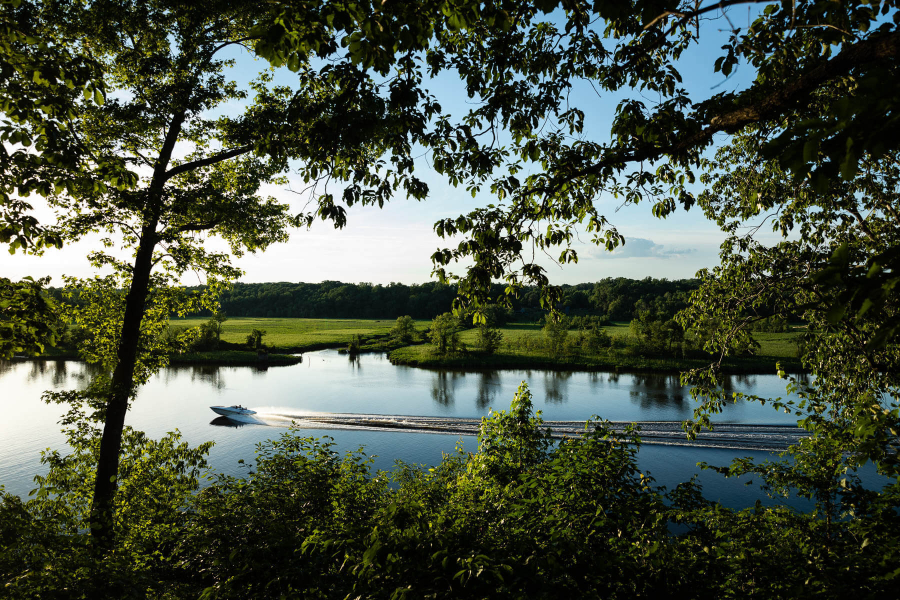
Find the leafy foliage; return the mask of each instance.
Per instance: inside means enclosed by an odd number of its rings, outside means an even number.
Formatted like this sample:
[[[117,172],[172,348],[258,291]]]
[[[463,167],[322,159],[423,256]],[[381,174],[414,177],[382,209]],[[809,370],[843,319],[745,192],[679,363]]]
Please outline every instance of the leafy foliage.
[[[456,352],[460,349],[460,343],[458,334],[460,327],[458,320],[452,313],[445,313],[436,317],[432,322],[428,334],[437,354],[441,356]]]
[[[397,320],[390,333],[391,337],[398,341],[398,342],[407,344],[415,340],[418,334],[414,321],[411,316],[406,315],[397,318]]]
[[[610,250],[625,240],[598,208],[598,199],[609,195],[629,203],[650,202],[657,218],[696,204],[695,182],[705,169],[703,155],[718,133],[734,134],[765,123],[762,151],[782,164],[798,182],[809,174],[811,187],[821,191],[835,178],[848,181],[865,169],[861,160],[868,152],[876,161],[896,150],[896,73],[900,44],[896,3],[803,1],[791,3],[759,2],[766,7],[739,20],[731,3],[639,2],[626,8],[619,5],[577,2],[508,5],[508,21],[491,15],[496,5],[448,9],[448,20],[435,26],[437,42],[426,58],[432,70],[455,69],[464,78],[469,95],[480,100],[456,128],[445,122],[433,145],[435,167],[469,190],[490,189],[498,203],[435,224],[439,236],[463,236],[461,243],[433,254],[436,274],[449,279],[460,277],[460,292],[479,303],[486,303],[492,280],[504,278],[512,295],[526,282],[547,288],[547,274],[529,255],[559,249],[559,264],[578,260],[570,242],[583,229]],[[717,26],[705,22],[717,15],[728,25],[726,41],[710,69],[727,77],[738,65],[756,75],[749,87],[700,99],[688,91],[677,61],[686,51],[707,40]],[[602,94],[620,95],[608,141],[585,139],[585,109],[562,102],[576,85],[586,83]],[[475,261],[462,276],[451,275],[446,269],[462,259]],[[508,131],[510,143],[503,147],[481,132]],[[548,288],[543,301],[548,309],[556,304],[559,294]],[[455,10],[472,11],[458,26]],[[507,174],[498,178],[495,171],[502,165]]]
[[[43,352],[46,344],[53,344],[60,330],[63,329],[56,303],[48,297],[44,289],[47,280],[35,280],[27,278],[19,282],[13,282],[6,278],[0,278],[0,359],[8,359],[17,354],[34,354]]]
[[[711,325],[705,348],[724,358],[748,342],[751,328],[767,320],[759,306],[778,306],[777,318],[800,313],[808,325],[800,351],[800,361],[816,377],[802,380],[779,373],[789,381],[788,391],[798,392],[799,400],[766,399],[736,393],[732,399],[771,402],[775,408],[793,413],[811,434],[781,460],[759,464],[741,459],[721,471],[729,475],[755,474],[776,494],[796,493],[813,501],[821,522],[808,542],[824,565],[845,565],[841,554],[858,531],[865,531],[854,543],[870,546],[868,521],[884,519],[888,530],[896,517],[898,480],[897,433],[900,429],[900,347],[893,332],[898,316],[898,297],[892,282],[896,277],[890,253],[896,244],[898,162],[893,153],[877,158],[867,154],[859,159],[861,171],[847,179],[833,179],[825,188],[814,178],[798,181],[767,156],[759,135],[750,131],[719,152],[700,205],[731,235],[721,251],[722,265],[704,275],[691,307],[678,318],[685,324],[704,316]],[[729,400],[718,385],[718,363],[708,369],[687,373],[685,379],[696,385],[694,392],[703,402],[695,414],[692,431],[710,424],[710,416]],[[859,481],[856,470],[870,461],[885,478],[882,490],[867,490]],[[882,564],[895,560],[899,550],[895,542],[883,540],[867,559]],[[782,240],[769,246],[756,238],[755,232],[769,219]],[[900,571],[885,576],[894,580]]]
[[[247,337],[246,342],[248,347],[253,350],[260,350],[264,348],[262,340],[267,331],[254,328],[251,332]]]
[[[477,345],[480,351],[489,355],[494,353],[500,346],[503,340],[503,336],[499,329],[491,327],[485,324],[480,324],[477,331]]]
[[[258,446],[256,459],[243,477],[219,475],[197,489],[207,445],[190,450],[173,433],[157,442],[126,429],[120,466],[115,547],[98,562],[86,536],[98,432],[80,426],[69,431],[72,455],[46,454],[50,471],[28,502],[6,494],[0,501],[0,578],[9,598],[101,596],[191,598],[361,597],[557,598],[561,592],[578,597],[617,598],[786,596],[808,598],[852,593],[886,599],[896,590],[896,539],[900,529],[896,485],[875,492],[848,478],[843,500],[866,497],[871,501],[853,506],[852,518],[833,518],[818,508],[806,513],[780,506],[756,506],[736,512],[703,498],[700,486],[692,480],[667,493],[637,468],[638,431],[615,434],[601,421],[589,421],[582,436],[556,439],[534,411],[529,390],[522,384],[508,409],[483,417],[475,453],[456,450],[431,469],[400,463],[393,472],[370,472],[371,461],[360,451],[339,455],[328,438],[316,440],[292,431]]]
[[[115,549],[99,559],[89,539],[91,502],[100,438],[98,429],[85,425],[83,414],[77,425],[66,430],[72,454],[64,455],[57,451],[46,451],[41,461],[50,468],[48,475],[35,477],[37,488],[27,502],[5,493],[0,500],[0,573],[6,596],[11,598],[82,597],[107,597],[136,598],[151,595],[179,597],[191,588],[179,581],[179,569],[172,563],[172,553],[189,522],[190,514],[185,511],[198,487],[211,442],[191,449],[175,431],[156,441],[127,427],[124,433],[118,477],[120,484],[115,507]]]
[[[33,207],[23,199],[34,193],[45,195],[71,187],[77,180],[115,178],[123,175],[122,160],[107,160],[95,170],[86,168],[85,160],[90,151],[68,125],[76,112],[84,105],[102,104],[105,100],[104,85],[98,63],[81,49],[68,46],[42,30],[34,4],[20,0],[3,0],[0,4],[0,112],[0,143],[0,243],[8,244],[10,253],[19,250],[37,252],[44,248],[60,247],[63,242],[59,232],[40,224],[30,212]]]

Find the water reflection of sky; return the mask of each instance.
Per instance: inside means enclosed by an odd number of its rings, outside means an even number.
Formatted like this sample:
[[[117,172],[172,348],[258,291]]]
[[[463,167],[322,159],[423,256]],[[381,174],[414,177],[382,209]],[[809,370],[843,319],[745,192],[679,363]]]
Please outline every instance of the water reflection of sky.
[[[242,404],[263,413],[329,412],[479,417],[491,410],[506,410],[520,382],[525,380],[531,389],[536,409],[548,420],[584,420],[594,414],[613,421],[680,420],[691,417],[694,406],[687,388],[681,386],[677,374],[586,373],[519,370],[468,372],[429,370],[394,366],[382,355],[367,354],[351,359],[332,350],[306,354],[302,363],[289,367],[274,367],[264,370],[245,367],[182,366],[164,369],[142,388],[125,423],[156,437],[178,428],[191,445],[214,439],[211,462],[218,469],[231,470],[239,458],[251,458],[255,443],[278,436],[284,429],[262,426],[216,427],[210,405]],[[0,363],[0,442],[0,484],[17,493],[27,493],[34,473],[39,469],[39,450],[63,447],[64,440],[57,422],[64,408],[40,402],[43,391],[84,387],[91,373],[84,363],[57,361]],[[434,464],[440,459],[440,452],[454,449],[454,436],[403,433],[330,431],[346,449],[365,439],[380,468],[389,468],[395,459]],[[728,406],[719,420],[752,423],[794,423],[791,417],[751,402]],[[770,397],[783,395],[785,382],[772,375],[745,375],[728,378],[725,387]]]

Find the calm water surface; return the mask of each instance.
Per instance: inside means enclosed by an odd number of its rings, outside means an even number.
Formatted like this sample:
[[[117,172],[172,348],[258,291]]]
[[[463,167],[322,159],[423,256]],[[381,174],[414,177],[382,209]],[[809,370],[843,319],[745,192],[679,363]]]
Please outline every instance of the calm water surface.
[[[156,438],[177,428],[191,445],[214,440],[209,462],[217,471],[240,473],[238,459],[252,459],[255,444],[282,434],[290,424],[291,417],[324,412],[478,418],[493,410],[507,409],[519,383],[526,380],[533,394],[535,406],[547,420],[583,420],[595,415],[614,421],[668,421],[689,418],[695,406],[676,375],[554,372],[534,370],[511,370],[471,373],[417,369],[391,365],[384,355],[368,354],[352,359],[333,350],[305,354],[303,364],[264,370],[246,367],[172,367],[163,370],[142,388],[125,423]],[[87,384],[90,368],[82,363],[58,361],[0,362],[0,483],[10,492],[24,496],[33,487],[32,476],[44,470],[40,464],[40,450],[64,447],[64,438],[57,423],[64,409],[39,401],[44,390],[74,389]],[[435,434],[343,429],[326,431],[310,430],[308,435],[333,437],[339,449],[348,450],[364,446],[368,455],[377,455],[375,468],[390,468],[396,459],[433,465],[461,439],[467,451],[476,449],[474,437]],[[698,472],[697,461],[726,464],[736,455],[766,458],[769,453],[644,445],[640,453],[640,465],[664,485],[672,486]],[[722,422],[766,424],[795,424],[791,417],[759,404],[742,403],[728,406],[718,419]],[[727,388],[769,397],[784,396],[784,382],[773,375],[732,376],[726,383]],[[736,481],[724,481],[715,474],[703,473],[702,480],[709,496],[733,505],[748,503],[748,488]],[[255,423],[236,427],[218,425],[209,406],[241,404],[259,412]]]

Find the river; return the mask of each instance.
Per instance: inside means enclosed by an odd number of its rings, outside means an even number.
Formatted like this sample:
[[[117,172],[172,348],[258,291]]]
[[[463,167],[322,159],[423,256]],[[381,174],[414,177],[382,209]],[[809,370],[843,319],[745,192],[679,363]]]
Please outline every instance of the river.
[[[252,460],[255,444],[278,436],[294,422],[314,436],[330,435],[342,451],[364,447],[368,455],[376,455],[375,468],[390,469],[395,460],[433,465],[460,440],[468,451],[477,448],[471,432],[482,415],[507,408],[521,380],[528,382],[536,407],[557,431],[564,432],[593,415],[616,422],[643,421],[648,441],[639,452],[639,466],[669,488],[699,472],[697,461],[726,465],[735,456],[771,457],[766,435],[773,440],[796,424],[796,420],[767,406],[745,402],[729,405],[715,421],[724,425],[707,447],[685,447],[676,422],[691,417],[695,405],[675,374],[627,374],[512,370],[477,372],[429,370],[393,365],[382,354],[366,354],[352,358],[334,351],[307,352],[301,364],[264,370],[247,367],[180,366],[163,369],[141,389],[125,423],[156,438],[177,428],[190,444],[216,441],[208,459],[216,472],[242,473],[238,459]],[[34,486],[32,476],[41,472],[40,451],[47,448],[61,449],[65,445],[58,421],[64,409],[39,400],[45,390],[76,389],[86,384],[91,368],[81,362],[47,361],[0,362],[0,482],[8,492],[25,496]],[[733,506],[746,505],[760,495],[757,489],[706,471],[700,476],[708,496]],[[726,388],[771,397],[783,396],[785,382],[772,375],[745,375],[728,377]],[[258,412],[239,423],[215,417],[208,406],[242,404]],[[750,433],[732,425],[733,434],[726,424],[751,424]],[[753,442],[743,447],[738,442],[749,439]]]

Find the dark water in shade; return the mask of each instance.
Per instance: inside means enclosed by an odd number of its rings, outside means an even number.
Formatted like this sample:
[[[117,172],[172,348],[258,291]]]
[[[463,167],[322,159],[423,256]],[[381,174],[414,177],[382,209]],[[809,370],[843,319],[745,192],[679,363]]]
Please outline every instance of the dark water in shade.
[[[279,436],[294,421],[343,413],[384,421],[379,415],[440,418],[442,422],[464,422],[507,408],[521,380],[529,383],[536,409],[549,421],[582,421],[594,415],[613,421],[679,421],[690,417],[695,406],[676,375],[594,373],[511,370],[468,373],[393,366],[383,355],[365,354],[353,360],[332,350],[305,354],[303,364],[260,371],[250,367],[173,367],[163,370],[142,388],[125,422],[155,438],[177,428],[192,446],[208,440],[216,441],[208,459],[216,471],[239,474],[238,459],[252,460],[255,444]],[[57,423],[63,408],[39,401],[42,391],[78,388],[87,382],[88,366],[74,361],[0,362],[0,483],[9,492],[25,496],[34,486],[32,476],[44,470],[39,461],[41,449],[64,447],[64,438]],[[359,423],[339,422],[335,423],[305,423],[309,436],[331,435],[340,451],[362,447],[375,458],[374,468],[390,469],[396,459],[414,463],[435,464],[460,441],[468,451],[476,450],[475,438],[457,429],[452,434],[392,428],[360,427]],[[771,457],[772,453],[755,449],[643,445],[639,455],[639,466],[669,488],[699,472],[698,461],[724,466],[736,456]],[[764,405],[742,403],[728,406],[717,418],[720,423],[763,425],[795,425],[795,420]],[[707,472],[700,476],[709,497],[737,507],[751,503],[759,496],[757,488]],[[783,396],[785,382],[772,375],[731,376],[725,387],[768,397]],[[234,404],[248,406],[259,413],[243,424],[216,418],[208,406]]]

